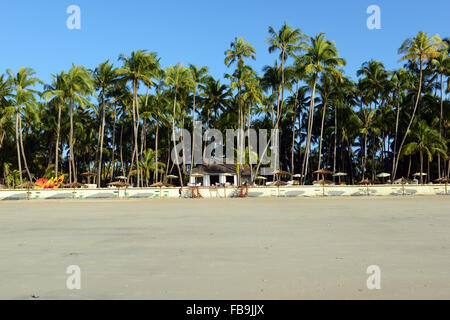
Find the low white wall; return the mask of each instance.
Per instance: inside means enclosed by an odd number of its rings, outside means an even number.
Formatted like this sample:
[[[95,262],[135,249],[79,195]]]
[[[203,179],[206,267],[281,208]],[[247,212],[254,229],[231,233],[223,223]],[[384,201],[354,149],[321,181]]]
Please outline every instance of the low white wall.
[[[368,196],[419,195],[441,195],[446,193],[445,185],[392,185],[362,186],[325,186],[317,185],[309,186],[252,187],[248,187],[248,197],[301,197],[330,196]],[[116,190],[111,188],[91,189],[37,189],[28,191],[24,189],[0,189],[0,200],[12,200],[39,199],[94,199],[135,198],[152,198],[156,199],[173,198],[179,198],[179,187],[173,188],[132,188]],[[205,198],[222,198],[237,197],[239,190],[237,187],[199,187],[200,194]],[[182,193],[183,197],[191,197],[191,188],[185,186]]]

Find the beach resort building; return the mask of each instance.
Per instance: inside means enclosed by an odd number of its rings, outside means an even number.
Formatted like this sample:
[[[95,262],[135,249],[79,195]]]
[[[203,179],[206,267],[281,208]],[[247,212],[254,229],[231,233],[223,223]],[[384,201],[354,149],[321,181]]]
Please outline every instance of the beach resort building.
[[[190,180],[190,185],[212,186],[223,185],[237,185],[238,180],[237,173],[237,165],[233,164],[215,164],[205,165],[201,164],[192,169],[192,172]],[[250,183],[250,168],[246,167],[246,168],[240,170],[241,178],[243,183]]]

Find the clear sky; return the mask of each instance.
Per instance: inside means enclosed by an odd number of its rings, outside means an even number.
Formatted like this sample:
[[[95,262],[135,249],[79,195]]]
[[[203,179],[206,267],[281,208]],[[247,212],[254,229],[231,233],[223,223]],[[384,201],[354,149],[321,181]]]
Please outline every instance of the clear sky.
[[[157,52],[164,67],[181,61],[209,67],[214,77],[222,77],[227,70],[223,63],[224,53],[235,36],[245,37],[257,50],[257,61],[249,63],[259,72],[264,65],[273,63],[278,54],[269,54],[266,39],[268,26],[273,26],[278,30],[285,21],[308,35],[325,32],[328,38],[336,42],[340,55],[347,60],[346,73],[352,77],[363,62],[372,59],[381,60],[389,70],[399,66],[397,50],[405,38],[413,36],[420,30],[439,34],[443,37],[450,36],[450,23],[448,19],[450,0],[419,1],[415,0],[328,0],[315,1],[295,0],[229,0],[221,1],[211,0],[167,1],[139,0],[24,0],[18,1],[2,0],[0,4],[0,74],[10,67],[15,71],[22,66],[32,67],[43,81],[50,81],[50,74],[69,69],[72,63],[82,64],[91,69],[108,58],[118,66],[117,57],[122,53],[129,54],[132,50],[143,49]],[[67,7],[73,4],[81,8],[81,30],[70,30],[66,27]],[[381,30],[369,30],[365,24],[369,16],[366,12],[367,7],[373,4],[381,8]]]

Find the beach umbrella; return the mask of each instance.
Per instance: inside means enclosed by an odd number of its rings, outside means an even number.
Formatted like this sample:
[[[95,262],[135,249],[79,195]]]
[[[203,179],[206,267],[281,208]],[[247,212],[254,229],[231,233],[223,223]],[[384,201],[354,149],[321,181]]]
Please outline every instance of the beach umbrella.
[[[115,178],[119,180],[126,180],[129,179],[125,176],[116,176]]]
[[[260,183],[263,183],[264,180],[267,180],[267,177],[262,176],[258,176],[254,178],[256,179],[254,180],[261,180],[262,182]]]
[[[401,183],[402,185],[402,192],[404,196],[405,194],[405,184],[407,183],[412,182],[412,180],[404,178],[403,176],[402,178],[401,178],[394,180],[394,183]]]
[[[450,178],[446,177],[443,177],[439,178],[433,181],[440,183],[444,183],[445,185],[445,194],[447,194],[447,186],[450,181]]]
[[[36,184],[32,182],[27,182],[22,184],[21,184],[16,187],[21,188],[26,188],[27,190],[27,200],[29,200],[29,194],[30,194],[29,190],[35,186],[36,186]]]
[[[131,185],[125,182],[120,181],[116,181],[114,182],[108,183],[108,186],[113,186],[117,188],[118,190],[118,200],[120,197],[120,188],[124,187],[125,189],[125,196],[126,194],[126,188],[130,186]]]
[[[325,181],[325,175],[329,175],[334,173],[333,172],[325,169],[321,169],[314,171],[313,174],[320,174],[322,175],[322,179],[320,179]]]
[[[165,177],[168,178],[171,183],[172,181],[172,179],[177,178],[178,178],[178,176],[170,174]]]
[[[64,187],[67,188],[81,188],[81,187],[85,188],[89,187],[85,184],[84,184],[77,182],[72,182],[74,183],[65,184]]]
[[[75,189],[77,188],[81,188],[81,187],[85,188],[89,187],[86,185],[78,182],[74,182],[72,183],[66,184],[65,183],[64,188],[73,188],[73,197],[74,197],[76,192]]]
[[[91,176],[95,176],[95,173],[89,172],[85,172],[80,175],[87,178],[87,184],[90,184],[90,178]]]
[[[325,196],[325,187],[326,183],[328,185],[334,184],[332,183],[334,182],[329,180],[323,179],[319,180],[313,182],[314,185],[319,184],[323,185],[322,186],[323,192],[323,196]]]
[[[201,177],[205,176],[203,174],[199,173],[194,173],[190,175],[195,178]],[[196,184],[196,183],[197,182],[193,183]]]
[[[341,181],[341,177],[346,176],[347,176],[347,173],[341,172],[336,172],[338,173],[334,173],[333,176],[334,177],[338,177],[338,182],[340,185]]]
[[[378,174],[377,173],[377,177],[382,178],[383,183],[384,182],[384,178],[389,177],[390,175],[389,173],[383,172]]]
[[[287,171],[280,170],[276,170],[272,173],[276,176],[276,180],[280,180],[282,174],[283,175],[290,175],[291,173]]]
[[[358,182],[359,185],[366,185],[367,193],[368,196],[369,194],[369,184],[373,184],[374,181],[371,180],[367,178],[365,179],[364,179]]]
[[[427,175],[428,174],[424,173],[417,172],[412,175],[415,177],[419,177],[421,183],[423,183],[423,181],[422,177],[427,176]]]

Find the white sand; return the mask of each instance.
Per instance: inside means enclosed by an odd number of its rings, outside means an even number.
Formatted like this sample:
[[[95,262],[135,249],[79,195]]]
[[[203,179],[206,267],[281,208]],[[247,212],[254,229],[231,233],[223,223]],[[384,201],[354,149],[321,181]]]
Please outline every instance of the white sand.
[[[246,299],[356,299],[401,298],[450,299],[450,196],[417,197],[379,197],[292,199],[269,198],[237,199],[93,200],[45,200],[0,202],[0,299],[29,299],[33,293],[41,299]],[[67,290],[66,285],[66,268],[70,265],[79,265],[81,269],[81,290]],[[381,290],[368,290],[366,286],[366,267],[377,264],[381,269]]]

